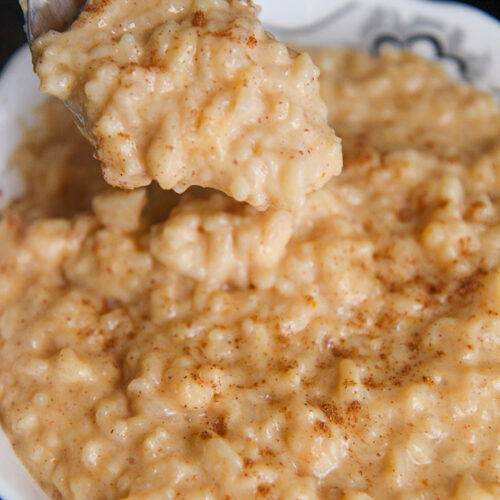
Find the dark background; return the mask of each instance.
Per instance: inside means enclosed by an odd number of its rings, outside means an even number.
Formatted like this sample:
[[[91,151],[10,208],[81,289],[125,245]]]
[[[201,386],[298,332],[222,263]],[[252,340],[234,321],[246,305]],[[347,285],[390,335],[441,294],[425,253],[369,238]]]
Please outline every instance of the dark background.
[[[0,68],[2,67],[12,52],[18,47],[24,43],[25,39],[23,28],[23,16],[17,0],[0,0]],[[469,4],[482,9],[498,19],[500,19],[500,0],[485,0],[476,2],[468,1],[462,1],[461,3]],[[275,0],[279,2],[284,0]]]

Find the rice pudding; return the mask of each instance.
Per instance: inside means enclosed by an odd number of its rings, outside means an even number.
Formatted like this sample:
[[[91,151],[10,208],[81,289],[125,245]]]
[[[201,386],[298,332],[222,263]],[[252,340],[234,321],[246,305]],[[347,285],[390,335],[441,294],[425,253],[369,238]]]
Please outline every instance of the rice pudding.
[[[148,185],[154,179],[165,189],[173,189],[179,193],[194,185],[218,189],[239,201],[245,201],[261,210],[269,207],[297,209],[304,205],[306,194],[321,187],[342,169],[341,143],[327,123],[326,108],[319,94],[318,70],[308,54],[290,51],[264,31],[256,16],[256,7],[247,0],[90,0],[70,29],[64,33],[48,32],[34,42],[33,49],[36,70],[40,78],[42,91],[62,99],[73,109],[82,129],[94,144],[107,182],[114,186],[130,189]]]

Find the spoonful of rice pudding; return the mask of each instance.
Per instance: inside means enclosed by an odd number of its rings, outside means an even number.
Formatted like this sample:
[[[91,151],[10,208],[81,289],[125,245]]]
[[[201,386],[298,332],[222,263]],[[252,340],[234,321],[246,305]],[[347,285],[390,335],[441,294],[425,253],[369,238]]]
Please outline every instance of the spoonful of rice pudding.
[[[41,90],[62,100],[70,107],[82,131],[95,147],[95,156],[101,161],[105,181],[114,186],[131,190],[157,181],[163,189],[172,189],[179,193],[194,185],[218,189],[239,201],[244,201],[262,210],[270,206],[294,210],[303,207],[307,194],[320,188],[342,169],[341,142],[327,123],[327,110],[319,94],[319,71],[308,54],[292,52],[265,31],[257,17],[258,9],[250,0],[89,0],[67,31],[47,31],[33,41],[32,50],[35,68],[41,82]]]

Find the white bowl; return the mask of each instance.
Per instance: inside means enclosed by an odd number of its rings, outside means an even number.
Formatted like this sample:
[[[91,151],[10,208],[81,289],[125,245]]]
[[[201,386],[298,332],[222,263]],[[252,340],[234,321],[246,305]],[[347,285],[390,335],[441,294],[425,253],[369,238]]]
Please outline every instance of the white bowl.
[[[262,6],[261,17],[266,27],[282,40],[307,45],[347,45],[375,52],[383,45],[388,43],[411,49],[425,56],[437,59],[454,75],[495,94],[500,97],[500,23],[490,16],[474,8],[450,2],[431,2],[424,0],[306,0],[261,0],[257,0]],[[13,56],[0,76],[0,209],[13,197],[22,192],[22,185],[14,173],[6,168],[8,157],[20,137],[19,121],[29,121],[33,107],[44,99],[38,91],[38,82],[32,71],[29,52],[26,45]],[[41,500],[46,498],[16,457],[4,433],[0,429],[0,500]]]

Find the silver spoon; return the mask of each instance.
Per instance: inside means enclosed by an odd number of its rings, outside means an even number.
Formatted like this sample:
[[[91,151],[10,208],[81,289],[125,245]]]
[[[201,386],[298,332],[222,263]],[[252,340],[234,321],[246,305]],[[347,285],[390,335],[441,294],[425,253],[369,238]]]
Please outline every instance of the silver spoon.
[[[68,29],[85,7],[87,0],[28,0],[23,6],[23,10],[26,5],[25,15],[27,30],[27,37],[30,50],[34,41],[43,34],[51,30],[62,32]],[[78,127],[84,136],[88,138],[91,143],[94,142],[85,129],[82,113],[77,110],[69,101],[62,101],[72,113]]]
[[[85,5],[86,0],[27,0],[27,12],[25,12],[27,28],[27,36],[30,47],[35,39],[49,30],[62,31],[66,30],[76,18]]]

